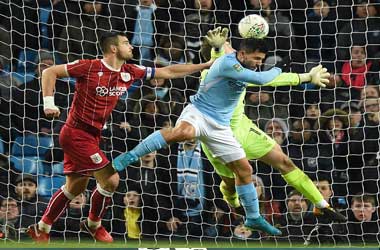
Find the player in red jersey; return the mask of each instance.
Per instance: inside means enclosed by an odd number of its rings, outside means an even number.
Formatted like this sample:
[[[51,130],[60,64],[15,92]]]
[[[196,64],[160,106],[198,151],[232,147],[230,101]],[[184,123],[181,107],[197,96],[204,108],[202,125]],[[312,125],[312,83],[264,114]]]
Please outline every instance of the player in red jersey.
[[[124,33],[111,32],[100,39],[100,45],[104,55],[103,59],[87,60],[79,60],[68,64],[53,66],[43,71],[42,78],[42,87],[45,115],[50,118],[58,117],[60,113],[54,102],[54,91],[56,79],[63,77],[76,77],[76,90],[68,118],[60,134],[60,144],[64,152],[64,172],[66,176],[66,183],[53,195],[43,216],[39,223],[29,226],[27,233],[37,242],[49,242],[49,233],[52,225],[60,216],[64,212],[70,201],[85,190],[91,175],[97,179],[97,185],[91,196],[90,203],[90,210],[88,218],[80,223],[81,229],[90,233],[96,240],[104,242],[113,242],[112,237],[101,224],[101,219],[110,203],[113,194],[119,183],[119,176],[99,147],[100,134],[104,124],[115,106],[119,98],[135,80],[140,79],[148,80],[152,78],[168,79],[181,77],[210,67],[212,61],[200,64],[173,65],[161,68],[154,68],[132,65],[124,62],[132,58],[132,47]]]

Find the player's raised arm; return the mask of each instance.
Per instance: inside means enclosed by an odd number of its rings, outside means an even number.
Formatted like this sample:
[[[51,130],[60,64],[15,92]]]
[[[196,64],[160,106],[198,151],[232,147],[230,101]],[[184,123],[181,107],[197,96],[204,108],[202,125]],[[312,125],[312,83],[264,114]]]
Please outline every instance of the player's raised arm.
[[[168,66],[161,68],[156,68],[155,77],[153,78],[170,79],[183,77],[190,74],[207,69],[211,66],[214,60],[207,61],[209,62],[198,64],[177,64]]]
[[[44,112],[47,118],[54,118],[59,117],[60,113],[59,109],[56,105],[55,107],[54,98],[54,92],[56,81],[57,78],[66,77],[68,77],[68,74],[66,70],[66,66],[64,65],[58,65],[47,68],[43,71],[41,80],[42,84],[42,88],[44,108]]]
[[[301,74],[293,73],[283,73],[276,77],[273,81],[263,84],[265,86],[290,86],[288,85],[295,86],[304,83],[311,83],[323,88],[327,86],[325,84],[329,83],[330,73],[327,72],[327,69],[322,67],[322,65],[319,65],[314,67],[307,73],[299,73]],[[248,83],[248,86],[258,86],[262,84]]]

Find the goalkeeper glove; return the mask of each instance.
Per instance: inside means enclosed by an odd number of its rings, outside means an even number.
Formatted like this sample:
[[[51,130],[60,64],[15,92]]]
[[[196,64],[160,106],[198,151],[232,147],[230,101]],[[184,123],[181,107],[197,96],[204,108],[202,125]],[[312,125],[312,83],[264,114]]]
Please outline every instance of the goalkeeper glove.
[[[217,27],[216,29],[210,30],[207,32],[207,36],[205,38],[210,45],[211,46],[217,49],[221,49],[225,42],[226,42],[229,30],[228,28]]]
[[[320,87],[325,88],[326,86],[329,82],[330,73],[327,72],[327,69],[322,67],[322,65],[320,65],[313,67],[308,73],[304,73],[300,74],[299,73],[300,83],[310,82]]]

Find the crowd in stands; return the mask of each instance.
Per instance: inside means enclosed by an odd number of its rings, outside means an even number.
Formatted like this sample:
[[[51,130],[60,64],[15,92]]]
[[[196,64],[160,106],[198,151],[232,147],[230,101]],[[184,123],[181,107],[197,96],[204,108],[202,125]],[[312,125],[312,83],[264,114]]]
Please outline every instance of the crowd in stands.
[[[263,68],[267,69],[277,64],[284,71],[303,72],[320,63],[329,69],[331,79],[326,89],[319,89],[307,84],[294,87],[252,87],[247,90],[245,112],[258,126],[275,140],[298,167],[313,179],[326,199],[348,217],[348,224],[330,224],[313,215],[311,205],[300,193],[287,187],[279,172],[260,162],[252,162],[255,174],[253,179],[259,195],[261,210],[267,220],[280,228],[284,235],[275,238],[280,241],[336,244],[352,242],[363,244],[379,241],[380,156],[379,151],[380,99],[380,0],[245,0],[223,1],[201,0],[22,0],[0,1],[0,238],[19,240],[25,237],[23,229],[39,220],[51,192],[62,184],[62,169],[63,153],[59,146],[58,135],[66,119],[75,89],[75,79],[59,79],[56,85],[55,102],[62,112],[60,118],[53,121],[44,118],[42,104],[41,71],[49,66],[81,59],[93,59],[101,56],[98,40],[105,31],[113,30],[126,32],[134,50],[135,57],[131,63],[159,67],[177,63],[197,63],[205,60],[200,53],[207,31],[217,26],[229,27],[232,46],[237,47],[240,40],[236,25],[245,14],[261,14],[269,23],[268,45],[270,49]],[[105,217],[105,227],[116,237],[125,239],[194,238],[210,239],[265,240],[271,237],[244,228],[242,217],[222,199],[219,189],[220,179],[206,159],[198,141],[180,143],[143,157],[140,162],[127,168],[121,175],[120,185],[113,199],[113,205]],[[157,129],[173,126],[182,110],[199,86],[200,74],[193,74],[182,79],[136,82],[120,100],[102,132],[102,148],[110,159],[134,147],[143,139]],[[71,202],[69,207],[52,231],[52,236],[68,239],[88,236],[79,233],[79,222],[88,209],[89,197],[84,192]]]

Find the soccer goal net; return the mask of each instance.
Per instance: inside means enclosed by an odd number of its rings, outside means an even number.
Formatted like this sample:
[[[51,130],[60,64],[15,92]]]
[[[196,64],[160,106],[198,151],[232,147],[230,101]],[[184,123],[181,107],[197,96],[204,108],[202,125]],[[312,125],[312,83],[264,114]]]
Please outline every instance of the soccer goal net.
[[[204,39],[208,31],[220,26],[229,28],[230,45],[238,51],[241,39],[238,30],[238,22],[246,15],[259,14],[269,22],[269,33],[266,39],[268,52],[260,70],[264,71],[276,66],[285,72],[304,73],[321,63],[332,75],[325,89],[309,83],[294,86],[266,87],[248,87],[245,99],[245,115],[257,125],[255,140],[241,142],[247,151],[254,172],[253,181],[257,189],[261,215],[282,231],[282,236],[273,237],[244,227],[244,218],[239,208],[234,208],[225,201],[220,191],[221,178],[206,157],[198,140],[173,145],[143,157],[139,163],[130,166],[120,173],[120,182],[101,224],[120,242],[137,239],[157,242],[200,240],[206,242],[241,242],[250,246],[269,243],[333,245],[377,244],[380,231],[378,214],[379,180],[379,140],[380,2],[376,0],[304,0],[300,1],[260,0],[219,1],[215,0],[56,0],[34,1],[0,1],[0,202],[0,238],[20,242],[28,239],[24,229],[40,220],[52,195],[65,183],[64,168],[64,154],[59,144],[59,135],[68,115],[75,91],[75,79],[70,77],[57,80],[55,92],[55,103],[60,109],[61,117],[51,120],[46,118],[43,111],[41,76],[43,70],[53,65],[69,63],[81,59],[94,59],[102,57],[99,41],[109,31],[125,32],[133,49],[134,58],[129,63],[151,67],[164,67],[172,64],[207,62],[210,57],[210,47]],[[110,160],[135,147],[140,141],[158,129],[174,127],[182,111],[198,88],[201,80],[200,72],[180,79],[137,81],[124,93],[115,92],[120,98],[110,118],[104,126],[99,145]],[[314,181],[326,201],[349,219],[346,223],[332,223],[313,214],[313,204],[287,184],[278,170],[284,163],[273,157],[265,163],[252,158],[263,150],[259,140],[265,138],[264,133],[272,137],[291,160]],[[91,193],[97,184],[91,176],[86,192],[75,198],[52,228],[51,238],[58,241],[86,241],[90,236],[80,231],[79,223],[88,216]],[[245,54],[238,57],[244,67]],[[246,129],[241,125],[236,134]]]

